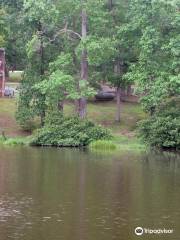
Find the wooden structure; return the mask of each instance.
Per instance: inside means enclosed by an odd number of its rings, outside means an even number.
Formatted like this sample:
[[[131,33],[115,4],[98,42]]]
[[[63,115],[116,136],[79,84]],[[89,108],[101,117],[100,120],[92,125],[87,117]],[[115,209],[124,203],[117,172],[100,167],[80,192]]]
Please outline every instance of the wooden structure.
[[[0,97],[3,97],[4,96],[5,86],[5,50],[6,49],[0,48]]]

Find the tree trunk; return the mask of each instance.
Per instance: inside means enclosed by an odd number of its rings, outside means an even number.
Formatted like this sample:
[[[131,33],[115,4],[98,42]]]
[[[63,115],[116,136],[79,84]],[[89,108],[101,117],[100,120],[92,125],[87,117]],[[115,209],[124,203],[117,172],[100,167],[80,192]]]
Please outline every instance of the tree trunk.
[[[118,122],[120,122],[121,118],[121,110],[120,112],[121,106],[121,88],[119,87],[117,87],[116,94],[117,101],[117,105],[116,120]]]
[[[87,50],[85,49],[83,49],[81,59],[81,80],[87,82],[88,76],[88,65],[87,54]],[[85,118],[87,113],[87,101],[85,97],[83,97],[79,99],[79,108],[78,113],[79,111],[79,117],[81,118]],[[87,36],[87,14],[85,9],[82,9],[82,37],[84,40]]]
[[[45,124],[45,111],[43,110],[40,115],[41,122],[41,126],[42,128]]]
[[[42,29],[42,25],[39,21],[38,32],[39,30],[40,46],[40,71],[41,79],[43,79],[44,73],[44,51],[43,38]],[[46,96],[42,95],[43,106],[41,110],[41,126],[44,126],[45,120],[45,97]]]
[[[130,84],[127,88],[127,96],[130,97],[131,96],[132,88],[131,90],[131,86]]]
[[[108,3],[110,11],[112,10],[113,6],[113,0],[108,0]]]
[[[115,120],[118,122],[120,122],[121,118],[121,89],[120,85],[118,86],[117,87],[116,94],[117,106],[117,110]],[[121,77],[122,73],[122,62],[119,61],[121,60],[117,60],[116,65],[114,67],[114,71],[117,76]]]
[[[63,115],[64,107],[64,101],[62,100],[63,101],[59,101],[58,104],[58,109]]]
[[[4,131],[2,131],[2,136],[3,140],[7,140],[7,138]]]

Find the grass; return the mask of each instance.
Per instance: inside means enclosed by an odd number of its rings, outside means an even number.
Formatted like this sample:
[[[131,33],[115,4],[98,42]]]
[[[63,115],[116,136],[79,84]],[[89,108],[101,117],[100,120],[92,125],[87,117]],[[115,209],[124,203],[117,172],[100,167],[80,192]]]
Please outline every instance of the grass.
[[[149,148],[146,145],[141,142],[138,138],[134,137],[129,137],[121,135],[116,136],[115,134],[113,138],[111,141],[101,140],[93,142],[89,145],[89,149],[92,151],[104,153],[118,153],[126,151],[126,152],[129,151],[138,152],[145,151]]]
[[[4,131],[6,136],[11,137],[24,136],[28,135],[26,132],[22,131],[16,122],[15,116],[16,108],[17,108],[16,99],[14,98],[0,98],[0,135],[2,130],[3,131]]]
[[[7,138],[5,139],[4,137],[0,137],[0,145],[16,146],[17,145],[29,145],[30,139],[32,138],[28,137],[21,137]]]
[[[113,151],[122,150],[130,150],[128,149],[141,150],[146,148],[135,136],[135,131],[138,121],[144,119],[146,116],[138,103],[129,103],[123,102],[121,108],[121,122],[119,123],[115,122],[114,117],[115,119],[116,105],[114,102],[89,102],[88,105],[88,118],[96,123],[101,125],[111,130],[114,137],[111,142],[107,141],[92,143],[90,148],[108,149],[112,149]],[[20,144],[24,141],[24,137],[30,134],[21,129],[16,122],[15,117],[15,113],[17,106],[15,98],[0,98],[0,132],[4,131],[6,136],[9,138],[6,143],[11,145]],[[71,115],[74,111],[74,107],[68,102],[65,106],[65,116]],[[36,119],[36,127],[39,123]]]
[[[140,104],[136,103],[131,103],[123,102],[121,106],[121,122],[119,123],[115,122],[116,104],[113,102],[90,102],[88,105],[88,118],[98,124],[101,124],[102,126],[110,128],[115,135],[127,135],[129,136],[134,135],[133,133],[136,128],[137,124],[138,121],[143,119],[147,116],[146,115],[142,110]],[[74,112],[72,105],[68,104],[65,107],[65,113],[66,115],[70,115]]]
[[[1,114],[0,117],[3,118],[3,116],[8,116],[12,118],[14,118],[15,113],[16,109],[16,99],[14,98],[0,98],[0,111],[1,109],[0,114]]]
[[[143,142],[142,144],[141,140],[134,136],[135,137],[129,137],[122,135],[115,135],[113,141],[113,142],[118,146],[119,150],[123,150],[127,151],[131,150],[138,151],[143,151],[147,149],[147,147]]]
[[[122,135],[133,136],[137,125],[137,121],[144,119],[146,116],[138,103],[122,103],[121,112],[121,122],[117,123],[114,119],[115,119],[116,105],[114,102],[89,102],[88,105],[88,118],[96,123],[108,128],[111,129],[114,135]],[[15,113],[17,106],[15,98],[0,98],[0,127],[4,127],[2,128],[9,133],[12,131],[17,130],[19,131],[19,128],[15,120]],[[74,107],[68,102],[65,106],[65,116],[71,115],[74,111]],[[20,136],[23,132],[18,132]]]
[[[23,71],[9,71],[9,81],[12,82],[20,82],[22,79]]]
[[[107,140],[97,140],[99,141],[95,141],[91,143],[90,143],[89,147],[92,149],[103,150],[107,151],[111,151],[116,150],[117,146],[116,144],[111,141]]]

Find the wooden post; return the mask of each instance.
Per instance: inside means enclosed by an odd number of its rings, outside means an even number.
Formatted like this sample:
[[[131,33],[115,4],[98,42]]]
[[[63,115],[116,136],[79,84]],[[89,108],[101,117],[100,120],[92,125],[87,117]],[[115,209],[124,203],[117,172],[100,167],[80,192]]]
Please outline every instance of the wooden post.
[[[5,86],[5,50],[2,48],[0,48],[0,97],[3,97],[4,96]]]

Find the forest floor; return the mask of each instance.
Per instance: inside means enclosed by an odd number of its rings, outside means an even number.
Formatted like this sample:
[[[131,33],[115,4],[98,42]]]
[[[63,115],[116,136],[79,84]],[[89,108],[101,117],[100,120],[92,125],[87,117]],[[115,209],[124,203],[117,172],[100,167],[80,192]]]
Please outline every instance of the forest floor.
[[[96,123],[108,128],[112,130],[113,134],[118,137],[123,135],[130,138],[135,136],[135,131],[137,124],[137,122],[145,118],[146,116],[138,103],[134,103],[122,102],[121,107],[121,122],[119,123],[115,122],[116,105],[113,101],[111,102],[92,102],[88,103],[88,118]],[[22,131],[16,122],[15,118],[15,114],[17,106],[16,99],[14,98],[0,98],[0,131],[4,131],[7,136],[12,137],[25,136],[30,135],[26,132]],[[72,104],[65,104],[65,115],[68,115],[74,112]]]

